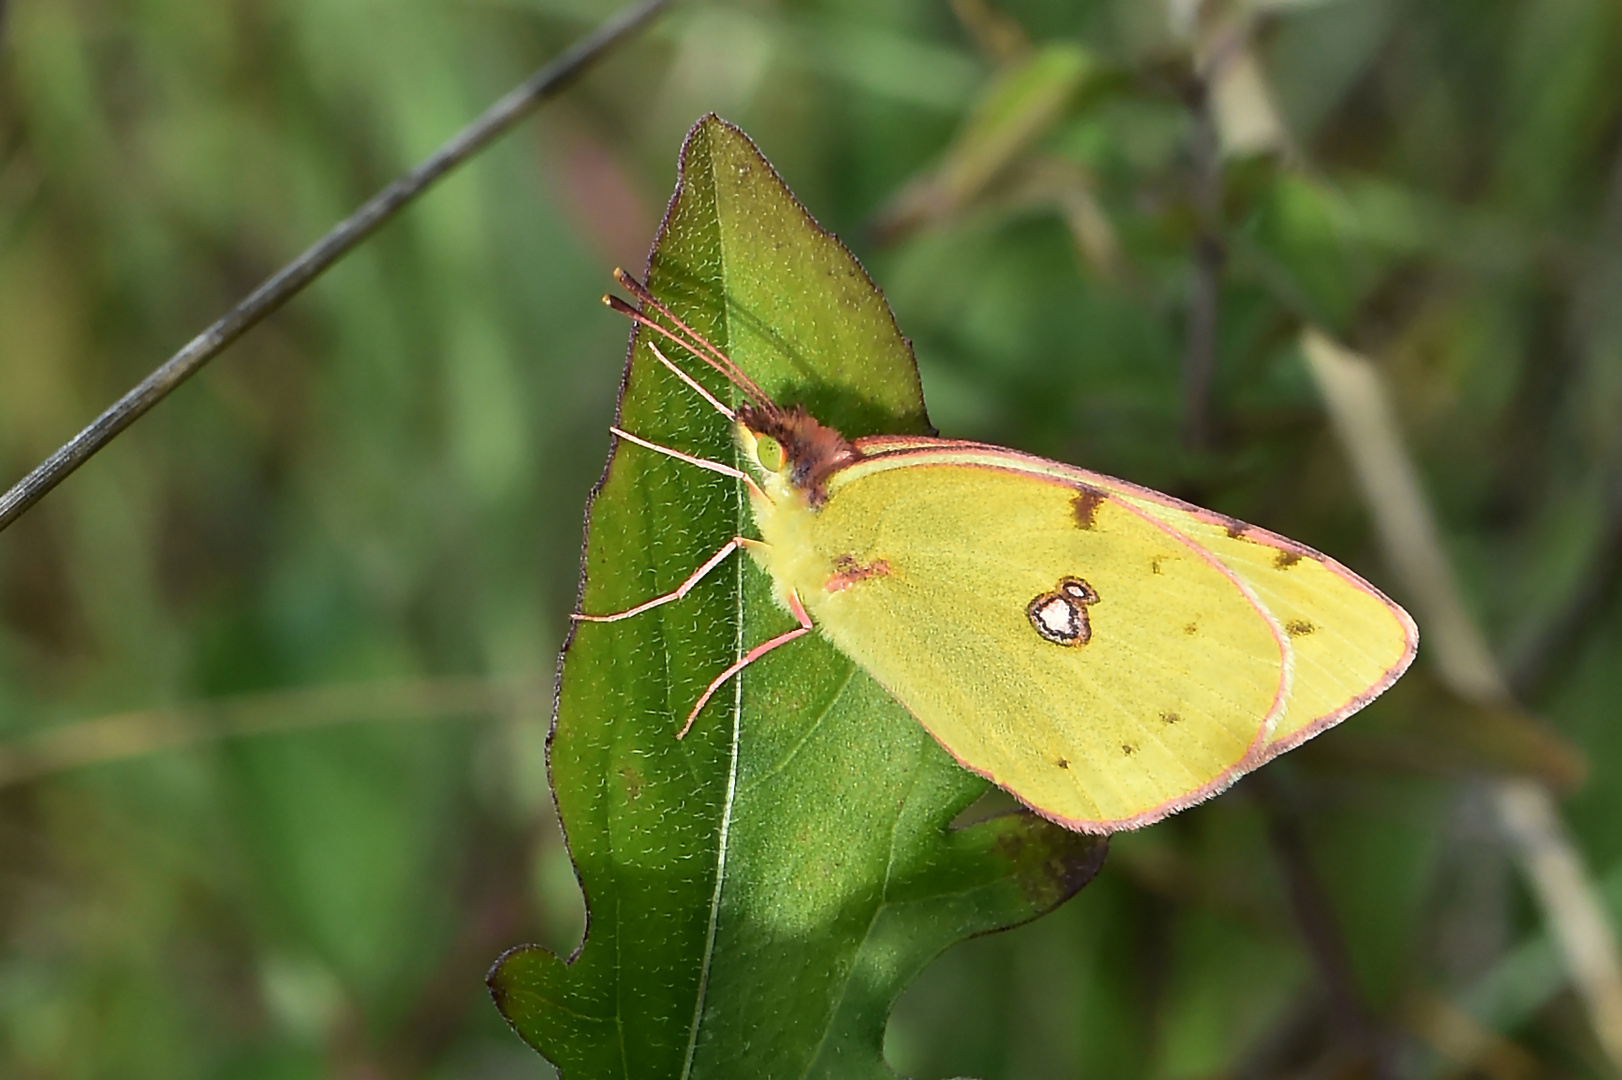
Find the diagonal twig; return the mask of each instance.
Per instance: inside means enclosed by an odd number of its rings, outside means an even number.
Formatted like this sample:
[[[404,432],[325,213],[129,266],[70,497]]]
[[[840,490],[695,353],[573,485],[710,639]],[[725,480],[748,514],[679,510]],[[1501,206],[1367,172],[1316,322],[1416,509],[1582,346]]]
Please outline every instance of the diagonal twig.
[[[415,167],[398,177],[167,360],[0,498],[0,531],[4,530],[84,462],[246,332],[275,311],[454,168],[512,128],[543,102],[557,95],[611,49],[632,34],[673,0],[645,0],[614,15],[495,103]]]

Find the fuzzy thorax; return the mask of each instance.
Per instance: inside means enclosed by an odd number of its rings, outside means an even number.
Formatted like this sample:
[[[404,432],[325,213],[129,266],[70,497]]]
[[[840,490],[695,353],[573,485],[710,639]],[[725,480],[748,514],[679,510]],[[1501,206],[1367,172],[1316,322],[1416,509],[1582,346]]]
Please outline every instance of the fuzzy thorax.
[[[772,577],[777,601],[788,610],[788,594],[796,591],[805,602],[814,606],[834,570],[830,557],[816,548],[816,516],[826,497],[825,482],[834,472],[860,459],[861,453],[834,429],[825,427],[798,408],[769,414],[753,409],[739,410],[735,433],[746,462],[759,479],[759,490],[751,490],[752,511],[764,545],[750,545],[749,552]]]

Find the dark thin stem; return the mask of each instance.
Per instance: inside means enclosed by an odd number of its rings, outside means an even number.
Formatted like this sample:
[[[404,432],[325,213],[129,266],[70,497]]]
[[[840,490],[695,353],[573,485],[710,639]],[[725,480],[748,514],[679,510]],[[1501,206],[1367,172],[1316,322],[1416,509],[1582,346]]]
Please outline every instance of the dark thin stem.
[[[1215,364],[1219,282],[1223,257],[1220,241],[1202,235],[1197,244],[1186,331],[1183,393],[1184,405],[1182,434],[1185,447],[1194,450],[1206,449],[1211,441],[1211,401]]]
[[[1360,1040],[1366,1030],[1367,1016],[1356,987],[1349,954],[1324,889],[1310,863],[1308,850],[1295,822],[1287,813],[1269,811],[1268,816],[1269,837],[1284,871],[1293,913],[1323,982],[1335,1020],[1344,1033]]]
[[[1603,464],[1607,476],[1604,519],[1588,565],[1564,603],[1518,643],[1506,664],[1512,689],[1521,700],[1531,700],[1574,655],[1593,621],[1604,613],[1622,577],[1622,463],[1613,451],[1610,461]],[[1591,256],[1576,278],[1575,294],[1568,305],[1566,335],[1573,351],[1594,356],[1606,347],[1605,323],[1622,271],[1622,262],[1615,253],[1622,244],[1622,151],[1612,161],[1609,187]]]
[[[1594,620],[1605,612],[1622,577],[1622,474],[1612,480],[1600,535],[1585,571],[1575,579],[1578,583],[1564,604],[1521,643],[1506,662],[1510,685],[1520,700],[1531,700],[1539,694],[1557,672],[1575,656]]]
[[[1183,377],[1183,443],[1190,450],[1206,449],[1211,439],[1211,402],[1215,365],[1220,276],[1226,256],[1221,233],[1222,170],[1219,137],[1210,97],[1210,83],[1203,77],[1190,93],[1194,125],[1190,147],[1193,176],[1193,200],[1198,222],[1187,323]]]
[[[672,0],[646,0],[612,17],[498,101],[426,159],[388,185],[185,346],[0,498],[0,531],[7,527],[88,459],[242,335],[280,307],[450,171],[505,133],[542,103],[561,92],[607,52],[637,30]]]
[[[1325,989],[1332,1021],[1343,1043],[1370,1062],[1375,1076],[1390,1075],[1390,1063],[1381,1038],[1359,988],[1351,958],[1330,897],[1312,863],[1310,851],[1299,825],[1299,815],[1274,777],[1259,772],[1247,779],[1266,820],[1269,839],[1284,875],[1293,915]]]

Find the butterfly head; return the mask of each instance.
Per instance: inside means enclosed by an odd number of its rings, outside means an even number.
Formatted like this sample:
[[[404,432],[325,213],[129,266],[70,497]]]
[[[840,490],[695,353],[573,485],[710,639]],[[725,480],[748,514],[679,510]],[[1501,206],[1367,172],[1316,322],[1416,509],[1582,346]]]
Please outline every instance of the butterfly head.
[[[860,459],[861,453],[836,430],[815,420],[800,405],[789,408],[746,405],[736,411],[737,437],[747,462],[759,473],[773,497],[794,494],[814,509],[826,500],[826,481],[834,473]]]

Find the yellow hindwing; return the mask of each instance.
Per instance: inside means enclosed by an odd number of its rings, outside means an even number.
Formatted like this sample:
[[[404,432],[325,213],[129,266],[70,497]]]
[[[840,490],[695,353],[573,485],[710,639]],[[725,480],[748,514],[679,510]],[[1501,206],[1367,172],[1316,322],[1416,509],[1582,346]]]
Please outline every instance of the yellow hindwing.
[[[1409,665],[1417,648],[1417,632],[1408,614],[1356,574],[1326,556],[1269,531],[1184,504],[1162,494],[1094,474],[1088,474],[1122,500],[1168,524],[1212,552],[1249,585],[1286,631],[1295,655],[1295,673],[1287,707],[1272,736],[1264,760],[1293,747],[1348,716],[1392,684]]]

